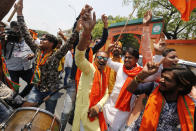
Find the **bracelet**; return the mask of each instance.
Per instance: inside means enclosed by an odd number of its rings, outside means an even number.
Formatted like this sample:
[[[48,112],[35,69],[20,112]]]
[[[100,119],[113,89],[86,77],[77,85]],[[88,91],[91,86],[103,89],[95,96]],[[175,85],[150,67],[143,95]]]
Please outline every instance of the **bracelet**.
[[[134,81],[135,79],[136,83],[140,83],[144,81],[143,80],[139,78],[138,77],[137,75],[135,78],[134,76]]]

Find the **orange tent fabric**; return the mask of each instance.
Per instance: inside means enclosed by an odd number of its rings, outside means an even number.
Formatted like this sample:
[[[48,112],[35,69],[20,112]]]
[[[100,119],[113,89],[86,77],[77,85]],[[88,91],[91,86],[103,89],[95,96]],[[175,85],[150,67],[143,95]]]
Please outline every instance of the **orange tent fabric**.
[[[177,9],[181,14],[181,19],[184,21],[189,21],[189,19],[190,15],[194,8],[196,8],[196,0],[169,0],[173,6],[175,6]]]

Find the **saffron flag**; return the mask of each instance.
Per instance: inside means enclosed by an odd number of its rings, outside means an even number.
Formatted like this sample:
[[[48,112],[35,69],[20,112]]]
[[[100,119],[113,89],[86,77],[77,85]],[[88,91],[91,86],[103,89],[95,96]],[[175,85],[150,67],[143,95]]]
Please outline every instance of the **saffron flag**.
[[[175,6],[177,9],[181,14],[181,19],[184,21],[189,21],[189,19],[190,15],[194,8],[196,8],[196,0],[169,0],[173,6]]]

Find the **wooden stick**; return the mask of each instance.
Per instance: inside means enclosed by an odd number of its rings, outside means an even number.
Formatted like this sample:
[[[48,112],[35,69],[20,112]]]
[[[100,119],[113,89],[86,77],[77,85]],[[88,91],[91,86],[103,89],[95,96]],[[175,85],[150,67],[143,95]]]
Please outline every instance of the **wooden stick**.
[[[15,7],[7,21],[10,22],[13,17],[15,14],[17,10]]]

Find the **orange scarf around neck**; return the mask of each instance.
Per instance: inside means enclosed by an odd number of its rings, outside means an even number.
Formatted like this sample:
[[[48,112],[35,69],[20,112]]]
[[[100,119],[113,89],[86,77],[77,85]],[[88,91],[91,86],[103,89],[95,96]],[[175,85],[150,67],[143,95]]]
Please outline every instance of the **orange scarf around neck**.
[[[129,113],[130,109],[130,104],[132,93],[131,94],[128,90],[127,92],[127,87],[128,85],[133,79],[142,69],[142,67],[136,65],[133,69],[129,70],[128,71],[124,65],[123,68],[124,74],[125,72],[128,76],[122,88],[121,89],[120,93],[117,99],[115,107],[116,108],[122,111],[128,111]]]
[[[159,90],[159,85],[150,95],[146,105],[139,130],[142,131],[156,131],[156,130],[158,126],[160,114],[163,108],[165,103],[165,99],[164,98]],[[191,98],[189,96],[185,95],[186,96],[178,96],[177,103],[177,107],[178,115],[180,120],[181,128],[182,131],[193,131],[194,129],[194,119],[195,105]]]
[[[92,86],[90,96],[89,94],[90,102],[89,109],[94,106],[104,97],[107,87],[107,81],[106,76],[103,70],[102,75],[101,73],[97,68],[95,64],[94,65],[94,66],[96,70],[94,76],[93,84]],[[99,120],[100,127],[101,131],[103,131],[107,130],[107,127],[103,113],[104,112],[99,112],[98,116]],[[88,119],[89,117],[90,121],[94,121],[96,119],[88,116]]]
[[[38,84],[42,81],[40,81],[41,75],[40,65],[41,66],[43,66],[46,62],[49,57],[50,57],[53,52],[51,50],[49,53],[45,53],[42,51],[38,53],[36,67],[34,71],[34,73],[31,80],[31,83]]]

